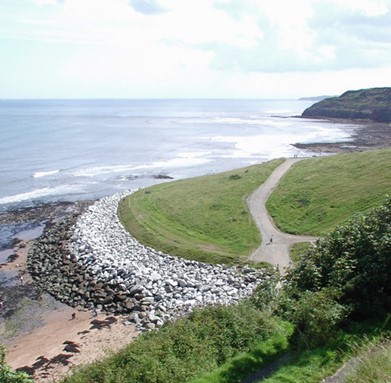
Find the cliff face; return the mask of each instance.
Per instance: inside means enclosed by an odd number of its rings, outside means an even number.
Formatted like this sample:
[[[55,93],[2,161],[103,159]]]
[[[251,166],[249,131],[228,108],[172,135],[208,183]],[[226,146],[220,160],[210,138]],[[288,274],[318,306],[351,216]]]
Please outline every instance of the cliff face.
[[[391,87],[385,87],[383,88],[375,88],[352,91],[348,91],[338,97],[328,98],[316,103],[307,109],[302,113],[302,117],[323,118],[365,119],[380,122],[391,122]]]

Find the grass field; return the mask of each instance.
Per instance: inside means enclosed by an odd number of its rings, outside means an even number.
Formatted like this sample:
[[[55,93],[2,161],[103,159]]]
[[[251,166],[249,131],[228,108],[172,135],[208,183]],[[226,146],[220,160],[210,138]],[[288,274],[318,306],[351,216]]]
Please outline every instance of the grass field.
[[[274,168],[280,164],[283,160],[275,160],[270,162],[219,174],[157,185],[131,195],[120,204],[119,215],[122,222],[129,231],[142,243],[167,253],[189,259],[194,259],[214,263],[239,263],[246,260],[248,256],[261,242],[260,236],[247,207],[246,198],[265,181]],[[391,149],[384,149],[359,153],[313,158],[296,163],[281,181],[268,200],[267,207],[276,224],[283,231],[298,234],[324,235],[332,230],[336,225],[344,223],[356,213],[365,211],[384,202],[385,195],[391,193]]]
[[[119,209],[119,215],[122,222],[129,231],[142,243],[165,252],[188,259],[193,259],[215,263],[231,263],[245,261],[250,254],[261,242],[260,235],[246,204],[246,198],[267,179],[271,172],[284,160],[274,160],[267,163],[248,167],[237,170],[214,175],[156,185],[133,194],[121,202]]]
[[[356,212],[363,212],[384,202],[386,194],[391,194],[391,149],[386,149],[310,159],[295,164],[273,192],[267,203],[268,210],[278,227],[283,231],[296,234],[304,234],[323,235],[331,231],[336,225],[344,223]]]

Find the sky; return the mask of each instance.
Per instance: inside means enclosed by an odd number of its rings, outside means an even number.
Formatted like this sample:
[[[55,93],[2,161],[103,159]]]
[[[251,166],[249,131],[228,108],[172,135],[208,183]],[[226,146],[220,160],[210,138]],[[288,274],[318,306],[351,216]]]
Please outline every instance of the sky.
[[[338,95],[349,89],[391,86],[391,0],[0,0],[0,98],[243,98],[294,98],[324,95]]]

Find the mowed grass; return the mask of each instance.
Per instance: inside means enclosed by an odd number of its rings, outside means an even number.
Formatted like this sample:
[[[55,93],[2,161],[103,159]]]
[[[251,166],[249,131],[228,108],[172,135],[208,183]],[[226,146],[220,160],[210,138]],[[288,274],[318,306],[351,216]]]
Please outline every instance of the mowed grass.
[[[267,204],[267,209],[278,227],[283,231],[296,234],[304,234],[323,235],[334,229],[336,225],[344,223],[356,213],[365,211],[384,202],[386,194],[391,194],[391,149],[383,149],[358,153],[344,154],[327,157],[313,158],[296,163],[285,176],[269,198]]]
[[[279,159],[269,162],[219,174],[161,184],[136,192],[125,199],[120,203],[118,212],[121,221],[130,233],[139,241],[144,244],[173,255],[188,259],[193,259],[213,263],[224,263],[228,264],[244,262],[251,253],[261,242],[260,235],[246,204],[246,198],[262,184],[283,160]]]

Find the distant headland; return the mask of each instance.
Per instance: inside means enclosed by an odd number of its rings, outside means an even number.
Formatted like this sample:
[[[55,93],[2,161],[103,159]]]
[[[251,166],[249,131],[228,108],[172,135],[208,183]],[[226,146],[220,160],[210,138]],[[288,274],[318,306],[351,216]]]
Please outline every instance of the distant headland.
[[[381,122],[391,122],[391,87],[383,87],[381,88],[375,88],[356,90],[351,90],[344,93],[338,97],[327,98],[317,102],[302,113],[302,117],[311,118],[336,118],[343,119],[366,120]]]

